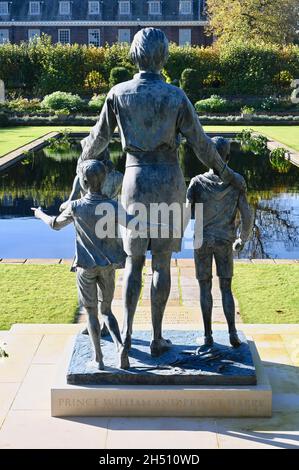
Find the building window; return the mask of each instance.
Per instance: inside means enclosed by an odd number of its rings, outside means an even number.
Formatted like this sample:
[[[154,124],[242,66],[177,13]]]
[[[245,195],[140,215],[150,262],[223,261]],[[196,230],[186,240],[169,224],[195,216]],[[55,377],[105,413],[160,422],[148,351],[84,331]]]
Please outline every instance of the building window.
[[[183,14],[189,15],[192,14],[192,1],[188,0],[181,0],[180,3],[180,13]]]
[[[96,15],[100,14],[100,2],[98,1],[89,1],[89,7],[88,11],[90,15]]]
[[[40,2],[38,1],[33,1],[29,3],[29,14],[32,15],[40,15]]]
[[[9,2],[0,2],[0,16],[3,15],[7,15],[9,14],[8,3]]]
[[[118,32],[118,42],[121,43],[130,43],[131,41],[131,33],[130,29],[119,29]]]
[[[89,45],[95,46],[98,47],[100,46],[100,30],[98,29],[89,29],[88,32],[88,39]]]
[[[161,1],[149,1],[149,14],[152,15],[161,15]]]
[[[60,1],[59,4],[59,14],[62,15],[69,15],[70,13],[70,1]]]
[[[207,13],[206,5],[206,1],[205,0],[201,0],[200,3],[200,11],[199,13],[200,19],[205,17]]]
[[[0,44],[4,44],[9,42],[9,30],[5,29],[0,29]]]
[[[180,29],[179,32],[179,45],[182,46],[186,46],[191,45],[191,29]]]
[[[130,15],[131,11],[131,5],[130,1],[119,1],[119,14],[122,15]]]
[[[31,41],[39,37],[40,37],[41,34],[39,29],[29,29],[28,32],[28,40]]]
[[[58,32],[58,42],[60,42],[62,44],[70,44],[70,30],[68,29],[59,29]]]

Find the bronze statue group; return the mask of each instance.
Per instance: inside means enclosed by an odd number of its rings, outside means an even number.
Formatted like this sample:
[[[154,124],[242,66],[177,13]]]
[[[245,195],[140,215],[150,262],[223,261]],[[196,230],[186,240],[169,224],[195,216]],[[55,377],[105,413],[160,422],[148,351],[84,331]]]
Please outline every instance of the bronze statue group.
[[[106,325],[116,346],[120,368],[128,370],[134,318],[142,286],[142,275],[146,254],[149,249],[152,255],[152,269],[151,304],[153,337],[150,346],[151,356],[160,356],[171,347],[171,341],[163,337],[162,330],[163,317],[170,292],[171,282],[170,267],[172,254],[181,250],[183,229],[178,237],[168,220],[160,220],[159,225],[169,225],[168,236],[151,237],[150,207],[164,203],[169,207],[175,203],[183,207],[203,204],[203,244],[194,250],[196,273],[200,288],[200,300],[204,323],[204,347],[213,347],[212,324],[212,263],[214,258],[220,282],[224,312],[227,320],[231,345],[237,348],[240,344],[235,325],[235,307],[231,287],[233,272],[233,250],[241,250],[250,233],[252,222],[252,216],[246,197],[246,185],[244,179],[228,167],[230,142],[223,138],[210,139],[204,132],[193,106],[181,89],[166,83],[160,73],[168,59],[168,41],[163,32],[154,28],[144,28],[135,35],[130,52],[131,58],[140,70],[132,80],[117,85],[110,90],[98,121],[87,138],[82,141],[82,153],[79,159],[74,187],[69,199],[63,205],[61,214],[56,217],[49,217],[40,209],[33,209],[36,215],[56,231],[73,222],[76,230],[76,254],[74,266],[77,273],[77,283],[80,301],[88,315],[88,331],[94,350],[93,365],[100,369],[105,368],[100,344],[101,322]],[[184,136],[196,155],[210,170],[206,174],[195,176],[187,190],[178,157],[179,134]],[[122,181],[112,169],[107,148],[116,128],[120,135],[123,149],[126,154],[126,170]],[[124,267],[123,304],[124,319],[122,333],[111,309],[115,285],[115,270]],[[100,237],[96,227],[101,216],[101,206],[110,207],[114,223],[123,226],[121,243],[118,237]],[[147,212],[149,222],[145,223],[142,236],[137,236],[126,228],[140,204]],[[238,210],[241,214],[242,228],[240,236],[236,236],[235,222]],[[121,188],[121,203],[114,200],[118,188]]]

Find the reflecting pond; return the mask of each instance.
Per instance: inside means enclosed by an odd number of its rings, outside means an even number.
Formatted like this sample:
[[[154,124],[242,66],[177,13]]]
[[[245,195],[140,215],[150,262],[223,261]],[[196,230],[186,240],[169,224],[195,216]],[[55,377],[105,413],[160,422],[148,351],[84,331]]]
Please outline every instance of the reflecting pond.
[[[31,207],[40,205],[51,215],[57,214],[61,202],[65,200],[70,192],[80,150],[79,142],[73,142],[71,148],[62,152],[45,149],[27,157],[10,168],[0,173],[0,258],[72,258],[74,251],[74,234],[72,225],[60,232],[51,231],[42,223],[32,217]],[[257,156],[235,150],[232,154],[230,166],[245,177],[248,185],[248,197],[255,214],[255,225],[253,234],[240,255],[243,258],[280,258],[299,259],[299,169],[293,165],[289,168],[282,168],[270,162],[268,156]],[[187,144],[182,144],[180,150],[180,160],[187,184],[193,176],[206,170],[197,159]],[[118,170],[124,171],[125,157],[121,150],[119,141],[114,140],[110,146],[111,158]],[[193,221],[191,221],[186,231],[182,251],[177,257],[192,258],[192,231]]]

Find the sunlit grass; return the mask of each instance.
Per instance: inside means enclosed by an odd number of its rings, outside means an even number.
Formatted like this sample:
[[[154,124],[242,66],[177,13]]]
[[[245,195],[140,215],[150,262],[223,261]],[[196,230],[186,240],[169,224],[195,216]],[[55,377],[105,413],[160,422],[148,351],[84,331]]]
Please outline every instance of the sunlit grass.
[[[238,299],[242,319],[246,323],[299,323],[299,265],[244,265],[235,265],[234,288],[234,293]]]
[[[0,330],[9,329],[13,323],[74,323],[78,308],[78,300],[76,289],[76,281],[74,273],[71,273],[69,266],[63,265],[0,265],[0,290],[1,294],[0,307]]]

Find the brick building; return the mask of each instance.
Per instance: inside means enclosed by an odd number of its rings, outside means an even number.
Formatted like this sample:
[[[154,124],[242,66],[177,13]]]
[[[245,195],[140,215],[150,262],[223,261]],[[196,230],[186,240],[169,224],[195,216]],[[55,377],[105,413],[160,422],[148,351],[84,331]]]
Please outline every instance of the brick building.
[[[29,40],[44,33],[52,37],[53,42],[88,44],[97,46],[119,42],[130,42],[137,31],[141,28],[147,26],[154,26],[163,29],[169,40],[181,45],[207,45],[211,40],[204,35],[204,27],[206,23],[205,11],[205,0],[106,0],[94,1],[82,0],[64,1],[54,0],[34,1],[20,0],[4,1],[0,0],[0,44],[7,42],[18,43]]]

